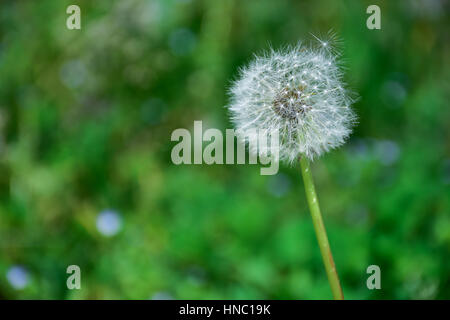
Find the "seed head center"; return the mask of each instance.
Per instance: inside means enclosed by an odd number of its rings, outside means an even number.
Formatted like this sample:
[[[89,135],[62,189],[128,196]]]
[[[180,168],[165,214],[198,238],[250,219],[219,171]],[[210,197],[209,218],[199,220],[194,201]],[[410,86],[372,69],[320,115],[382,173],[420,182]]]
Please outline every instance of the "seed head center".
[[[272,107],[275,112],[280,116],[286,119],[290,120],[294,120],[299,117],[303,117],[310,108],[305,102],[304,89],[306,89],[302,86],[295,88],[286,88],[281,91],[276,97],[273,102]]]

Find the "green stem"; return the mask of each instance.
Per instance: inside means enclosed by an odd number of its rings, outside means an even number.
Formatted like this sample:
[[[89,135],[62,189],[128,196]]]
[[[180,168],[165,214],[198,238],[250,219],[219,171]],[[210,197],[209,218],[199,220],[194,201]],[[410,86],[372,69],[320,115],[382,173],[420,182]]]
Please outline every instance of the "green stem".
[[[326,232],[319,206],[309,162],[306,157],[301,157],[300,160],[303,179],[304,182],[306,195],[311,214],[316,235],[325,267],[329,283],[335,300],[343,300],[344,298],[341,286],[332,255]]]

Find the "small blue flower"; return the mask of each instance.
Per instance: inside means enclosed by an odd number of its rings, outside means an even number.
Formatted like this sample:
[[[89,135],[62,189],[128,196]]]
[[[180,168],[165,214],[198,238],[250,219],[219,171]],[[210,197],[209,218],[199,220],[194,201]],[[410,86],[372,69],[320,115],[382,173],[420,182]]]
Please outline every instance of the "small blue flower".
[[[7,274],[7,276],[6,274],[7,279],[10,284],[14,289],[19,290],[23,289],[28,285],[29,279],[28,271],[22,266],[18,265],[15,265],[8,269]]]
[[[97,218],[96,226],[98,231],[103,235],[109,237],[113,236],[119,232],[122,226],[122,219],[120,215],[116,211],[107,209],[100,212]]]

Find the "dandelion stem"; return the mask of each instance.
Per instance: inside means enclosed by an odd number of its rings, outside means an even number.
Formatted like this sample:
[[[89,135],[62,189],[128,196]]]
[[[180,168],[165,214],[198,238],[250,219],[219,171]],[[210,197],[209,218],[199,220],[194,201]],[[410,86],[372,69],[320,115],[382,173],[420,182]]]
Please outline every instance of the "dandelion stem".
[[[305,189],[307,201],[309,206],[317,239],[319,244],[320,249],[330,286],[335,300],[343,300],[344,298],[342,289],[340,285],[339,278],[337,273],[325,228],[321,214],[315,189],[309,162],[306,157],[300,157],[301,168]]]

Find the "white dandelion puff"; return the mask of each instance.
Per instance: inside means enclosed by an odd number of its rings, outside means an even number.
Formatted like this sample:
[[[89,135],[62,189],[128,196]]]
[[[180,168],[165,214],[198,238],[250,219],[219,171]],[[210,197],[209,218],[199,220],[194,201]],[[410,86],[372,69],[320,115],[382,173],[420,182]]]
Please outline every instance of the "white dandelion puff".
[[[343,144],[350,133],[356,118],[351,108],[353,102],[352,93],[346,89],[343,80],[343,74],[338,63],[338,55],[329,41],[319,41],[319,45],[315,46],[308,46],[301,44],[276,51],[272,49],[263,56],[257,56],[248,66],[241,69],[239,79],[234,82],[230,91],[231,99],[228,107],[239,138],[243,140],[248,139],[249,145],[255,145],[255,141],[249,141],[258,137],[250,132],[257,130],[272,136],[276,131],[279,135],[279,159],[291,163],[297,160],[302,154],[311,160]],[[261,154],[261,150],[250,150]]]

